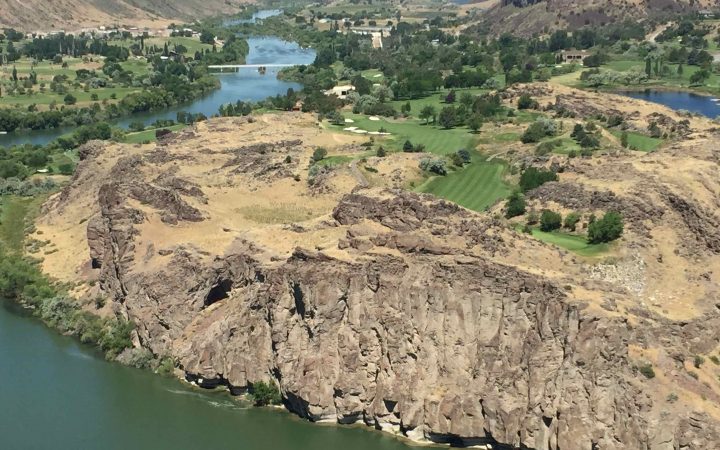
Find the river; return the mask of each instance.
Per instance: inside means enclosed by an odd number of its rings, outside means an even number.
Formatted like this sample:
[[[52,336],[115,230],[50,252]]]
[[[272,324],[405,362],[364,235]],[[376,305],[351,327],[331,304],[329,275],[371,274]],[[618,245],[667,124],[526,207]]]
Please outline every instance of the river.
[[[105,361],[91,349],[78,343],[76,339],[59,335],[36,320],[28,317],[11,302],[0,299],[0,449],[21,450],[147,449],[328,450],[407,450],[408,446],[396,438],[360,427],[346,427],[311,424],[287,412],[244,405],[224,392],[203,391],[181,382]],[[261,76],[255,69],[244,69],[239,72],[220,75],[222,88],[190,104],[151,114],[137,116],[116,122],[121,126],[139,118],[149,124],[158,119],[173,118],[179,110],[214,115],[221,104],[239,100],[254,101],[302,87],[298,84],[277,80],[273,69]],[[309,64],[314,60],[315,51],[271,37],[249,39],[250,51],[246,61],[250,64],[275,63]],[[0,135],[0,144],[46,143],[69,129]],[[268,17],[268,13],[259,12],[257,18]]]
[[[10,450],[83,450],[87,449],[122,450],[196,449],[279,450],[408,450],[408,446],[394,437],[362,427],[311,424],[284,411],[244,406],[224,392],[201,391],[177,380],[164,378],[147,372],[107,362],[72,338],[59,335],[34,319],[26,317],[13,303],[0,300],[0,448]]]
[[[690,92],[650,90],[639,92],[627,92],[622,94],[627,96],[652,102],[664,105],[675,110],[684,110],[703,115],[710,118],[715,118],[720,116],[720,102],[716,101],[717,99],[708,96],[695,94]]]
[[[300,84],[276,79],[279,68],[268,68],[266,74],[260,75],[256,69],[246,68],[236,72],[220,74],[221,87],[208,95],[189,104],[180,105],[161,111],[138,114],[113,122],[113,124],[126,128],[132,121],[142,121],[147,125],[159,120],[170,119],[174,120],[178,111],[185,111],[195,113],[202,113],[209,117],[217,113],[219,108],[223,104],[240,100],[247,101],[257,101],[279,94],[285,94],[290,87],[296,90],[303,88]],[[284,41],[275,37],[252,37],[248,38],[249,52],[246,58],[246,64],[311,64],[315,58],[315,50],[302,48],[297,43]],[[46,144],[63,134],[71,132],[73,128],[56,129],[18,132],[0,135],[0,146],[21,145],[27,143],[42,145]],[[268,17],[263,10],[257,13],[258,18]]]

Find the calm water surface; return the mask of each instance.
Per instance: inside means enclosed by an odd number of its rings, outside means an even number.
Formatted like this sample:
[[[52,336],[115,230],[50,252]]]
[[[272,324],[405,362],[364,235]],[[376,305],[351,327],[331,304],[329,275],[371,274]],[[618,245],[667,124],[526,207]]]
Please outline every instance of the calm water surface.
[[[248,68],[237,72],[220,74],[221,88],[190,104],[180,105],[158,112],[139,114],[113,122],[117,125],[126,128],[132,121],[142,121],[148,125],[160,119],[175,119],[178,111],[185,111],[195,113],[202,113],[209,117],[217,113],[219,108],[223,104],[240,100],[247,101],[257,101],[279,94],[285,94],[289,87],[298,90],[303,87],[298,83],[282,81],[277,79],[278,68],[268,68],[267,73],[263,75],[259,74],[256,69]],[[249,64],[311,64],[315,58],[315,50],[302,48],[298,44],[273,37],[247,38],[250,50],[245,62]],[[9,146],[30,143],[44,145],[63,134],[72,132],[73,128],[33,131],[0,135],[0,145]]]
[[[664,91],[648,91],[646,92],[633,92],[625,93],[627,96],[661,104],[676,110],[684,110],[696,113],[712,118],[720,117],[720,102],[714,101],[716,98],[686,92]]]
[[[226,394],[195,390],[181,382],[104,361],[74,339],[58,335],[34,319],[21,316],[12,303],[0,300],[0,449],[7,450],[152,450],[174,449],[303,450],[409,450],[408,446],[393,437],[362,428],[316,425],[301,420],[285,412],[244,407]]]

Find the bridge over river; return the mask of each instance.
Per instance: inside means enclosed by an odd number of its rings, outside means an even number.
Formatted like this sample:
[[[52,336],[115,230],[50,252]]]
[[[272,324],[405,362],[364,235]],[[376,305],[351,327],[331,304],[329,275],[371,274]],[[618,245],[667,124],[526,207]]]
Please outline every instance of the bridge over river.
[[[232,71],[237,71],[243,68],[255,68],[259,70],[263,71],[268,68],[273,68],[290,67],[298,64],[227,64],[225,65],[208,65],[208,69],[213,70],[219,70],[223,73],[225,70]]]

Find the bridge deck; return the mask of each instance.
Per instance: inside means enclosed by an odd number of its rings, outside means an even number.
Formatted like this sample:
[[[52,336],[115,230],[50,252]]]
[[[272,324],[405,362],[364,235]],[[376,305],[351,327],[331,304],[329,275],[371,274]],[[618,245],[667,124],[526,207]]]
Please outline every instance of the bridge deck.
[[[263,67],[267,68],[278,67],[289,67],[297,64],[237,64],[233,65],[231,64],[229,65],[209,65],[208,68],[213,69],[219,69],[242,68],[258,68]]]

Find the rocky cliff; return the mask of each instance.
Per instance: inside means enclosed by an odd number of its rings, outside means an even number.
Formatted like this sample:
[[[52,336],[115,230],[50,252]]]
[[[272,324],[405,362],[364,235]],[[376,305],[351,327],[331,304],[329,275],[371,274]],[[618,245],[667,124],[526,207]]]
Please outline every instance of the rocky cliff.
[[[176,358],[185,378],[203,387],[225,386],[237,395],[259,380],[278,384],[287,408],[309,420],[364,424],[420,441],[507,448],[579,450],[612,449],[710,449],[720,443],[717,380],[711,366],[692,376],[685,368],[694,355],[716,353],[720,335],[720,309],[712,273],[702,281],[690,270],[673,281],[679,287],[688,287],[684,316],[646,304],[649,288],[633,290],[621,275],[636,272],[644,287],[666,276],[650,258],[657,253],[651,238],[670,224],[692,237],[697,229],[711,231],[715,213],[700,211],[699,200],[691,195],[673,197],[650,159],[620,159],[601,169],[579,162],[560,179],[578,190],[573,207],[596,209],[615,201],[633,214],[627,238],[631,251],[616,261],[589,263],[516,232],[491,215],[474,213],[433,197],[384,187],[359,188],[350,169],[336,169],[310,186],[302,169],[317,142],[329,146],[331,154],[360,152],[353,138],[324,131],[300,114],[260,119],[217,119],[148,146],[88,144],[72,184],[49,202],[37,228],[60,250],[46,258],[45,268],[59,278],[97,280],[84,296],[106,295],[111,299],[103,313],[123,315],[137,324],[136,345]],[[649,195],[661,192],[673,208],[664,216],[648,206],[653,198],[636,198],[626,186],[616,193],[604,194],[597,184],[632,165],[654,168],[637,174],[639,181],[654,179]],[[714,238],[709,235],[674,255],[684,259],[705,258],[704,271],[716,264]],[[536,201],[562,203],[567,188],[555,182],[534,193]],[[651,362],[656,378],[646,378],[638,368]],[[83,253],[72,243],[86,240]],[[718,170],[708,161],[707,176]],[[697,162],[710,154],[698,151]],[[716,194],[716,183],[706,188]]]

